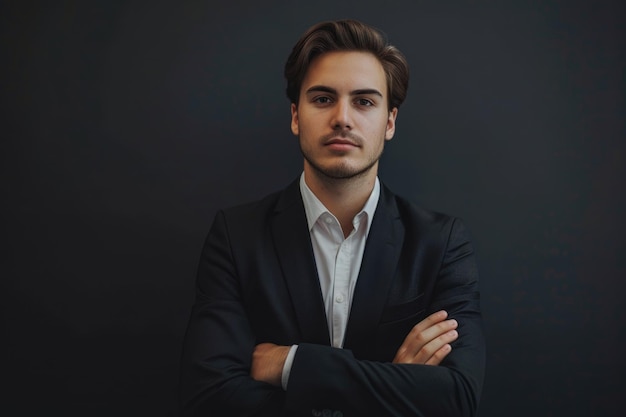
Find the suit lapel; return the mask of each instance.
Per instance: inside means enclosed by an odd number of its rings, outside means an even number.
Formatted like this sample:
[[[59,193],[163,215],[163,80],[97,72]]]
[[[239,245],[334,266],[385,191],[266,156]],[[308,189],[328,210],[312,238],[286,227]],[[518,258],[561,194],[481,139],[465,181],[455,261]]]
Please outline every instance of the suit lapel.
[[[401,224],[393,195],[384,185],[381,189],[381,194],[368,236],[359,274],[353,297],[351,309],[345,337],[344,347],[352,350],[359,356],[359,352],[367,349],[372,330],[376,328],[382,313],[397,265],[404,236],[404,230]]]
[[[277,204],[271,227],[278,256],[295,311],[303,342],[330,345],[326,315],[309,234],[305,212],[299,188],[299,184],[296,180],[282,194]]]

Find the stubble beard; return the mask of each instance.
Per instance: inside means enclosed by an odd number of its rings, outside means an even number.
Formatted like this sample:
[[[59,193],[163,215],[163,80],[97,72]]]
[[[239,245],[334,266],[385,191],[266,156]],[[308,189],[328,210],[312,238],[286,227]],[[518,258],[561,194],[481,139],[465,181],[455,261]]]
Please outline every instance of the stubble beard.
[[[353,167],[344,162],[328,167],[323,167],[314,160],[305,150],[302,145],[300,147],[302,155],[307,162],[321,177],[332,181],[356,179],[365,176],[377,163],[380,159],[384,149],[384,145],[380,150],[372,159],[368,161],[366,165],[361,167]]]

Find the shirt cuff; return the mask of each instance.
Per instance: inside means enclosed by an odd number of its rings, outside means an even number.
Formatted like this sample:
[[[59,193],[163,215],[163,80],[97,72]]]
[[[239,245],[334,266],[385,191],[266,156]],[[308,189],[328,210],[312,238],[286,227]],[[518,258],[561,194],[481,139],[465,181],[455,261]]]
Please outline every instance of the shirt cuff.
[[[282,372],[281,383],[283,390],[287,390],[287,386],[293,361],[297,350],[298,345],[292,345],[285,360]]]

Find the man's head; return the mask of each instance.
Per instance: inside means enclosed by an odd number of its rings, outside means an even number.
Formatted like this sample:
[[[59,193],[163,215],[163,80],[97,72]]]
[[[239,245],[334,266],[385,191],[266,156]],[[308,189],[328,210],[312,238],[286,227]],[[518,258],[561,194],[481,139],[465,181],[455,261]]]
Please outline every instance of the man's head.
[[[318,24],[309,29],[297,43],[286,64],[285,71],[288,82],[287,92],[291,102],[291,131],[298,137],[304,158],[305,179],[313,177],[336,180],[363,179],[373,184],[385,142],[394,136],[398,108],[405,98],[408,81],[408,67],[405,59],[395,47],[388,45],[379,31],[357,21],[345,20]]]
[[[369,53],[376,57],[384,69],[386,78],[388,103],[388,110],[399,107],[405,99],[408,86],[409,72],[407,61],[399,50],[388,43],[384,35],[377,29],[355,20],[339,20],[319,23],[311,27],[299,40],[295,45],[286,63],[284,73],[287,80],[287,95],[291,102],[297,105],[299,101],[300,91],[302,82],[311,63],[315,58],[327,52],[340,51],[356,51]]]

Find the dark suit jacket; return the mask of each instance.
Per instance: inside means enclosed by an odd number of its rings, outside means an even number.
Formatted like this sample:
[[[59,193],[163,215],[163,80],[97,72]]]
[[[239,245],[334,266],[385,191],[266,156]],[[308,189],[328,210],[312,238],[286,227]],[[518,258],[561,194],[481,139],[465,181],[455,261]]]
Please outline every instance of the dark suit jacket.
[[[479,302],[478,275],[468,235],[460,220],[424,210],[395,195],[383,186],[368,238],[350,312],[343,349],[331,348],[324,307],[298,181],[258,202],[218,212],[203,248],[197,279],[197,294],[186,335],[181,370],[181,398],[184,415],[222,416],[332,416],[356,417],[377,416],[470,416],[476,413],[483,380],[485,351]],[[392,364],[395,353],[412,327],[428,315],[443,308],[458,321],[459,338],[452,344],[453,349],[440,366]],[[252,379],[249,373],[254,346],[263,342],[299,346],[292,368],[287,391]]]

